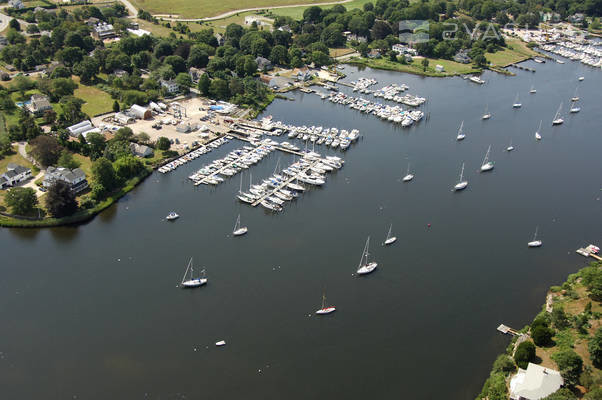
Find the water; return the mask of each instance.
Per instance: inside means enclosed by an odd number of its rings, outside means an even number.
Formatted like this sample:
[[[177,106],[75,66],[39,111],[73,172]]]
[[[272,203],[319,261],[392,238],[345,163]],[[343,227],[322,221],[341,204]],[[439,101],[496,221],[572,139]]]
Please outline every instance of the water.
[[[368,70],[357,73],[347,66],[348,80],[370,75],[379,80],[378,87],[394,82],[409,84],[411,93],[428,97],[429,119],[408,130],[307,94],[293,93],[294,101],[276,101],[264,112],[289,123],[358,128],[365,138],[347,151],[345,168],[329,177],[325,187],[307,192],[277,217],[239,203],[233,198],[240,181],[238,175],[215,188],[194,187],[185,178],[204,163],[242,145],[233,142],[166,175],[155,174],[108,211],[84,226],[41,230],[0,230],[0,248],[4,255],[0,268],[0,383],[3,398],[170,399],[198,398],[295,399],[365,398],[466,399],[476,396],[495,357],[510,341],[494,330],[500,322],[520,329],[539,311],[547,288],[586,263],[573,250],[591,242],[600,243],[601,111],[601,72],[570,62],[564,64],[533,64],[538,73],[519,72],[515,78],[485,72],[486,85],[480,86],[458,78],[439,79]],[[197,268],[206,267],[210,284],[200,289],[187,291],[176,288],[191,255]],[[380,266],[374,274],[361,279],[353,276],[367,236],[372,235],[371,253]],[[271,174],[279,156],[272,154],[251,170],[255,181]],[[337,311],[324,319],[310,316],[320,305],[323,290]],[[250,233],[241,238],[228,237],[239,212]],[[451,193],[464,161],[469,186],[463,193]],[[567,115],[569,100],[578,84],[582,110],[578,115]],[[495,169],[486,175],[477,172],[489,144]],[[551,128],[551,120],[563,100],[566,124]],[[537,225],[544,245],[541,249],[526,248]],[[381,247],[391,221],[398,242],[391,247]],[[398,183],[410,160],[416,177],[410,184]],[[460,144],[454,140],[462,119],[468,137]],[[162,218],[174,208],[182,217],[173,224]],[[524,107],[519,111],[510,108],[518,91]],[[544,119],[541,142],[533,138],[540,119]],[[480,119],[487,103],[493,116],[489,122]],[[516,151],[505,153],[511,137]],[[226,340],[225,348],[215,348],[215,341]],[[528,95],[532,83],[538,94]],[[288,164],[291,158],[283,155],[281,163]]]

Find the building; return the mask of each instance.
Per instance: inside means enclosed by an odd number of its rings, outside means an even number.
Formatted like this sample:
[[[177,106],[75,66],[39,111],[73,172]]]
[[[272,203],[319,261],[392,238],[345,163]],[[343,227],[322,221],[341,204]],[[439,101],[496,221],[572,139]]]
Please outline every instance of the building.
[[[245,17],[244,22],[245,25],[253,25],[255,22],[258,27],[263,26],[270,26],[273,24],[273,20],[271,20],[257,16],[250,15]]]
[[[113,71],[113,75],[117,77],[122,78],[128,75],[127,71],[126,71],[122,69],[116,69]]]
[[[8,6],[9,8],[13,8],[19,10],[20,10],[26,7],[25,6],[22,1],[23,0],[9,0],[8,2]]]
[[[90,17],[86,22],[87,25],[91,27],[93,27],[97,25],[97,24],[101,22],[98,18],[94,17]]]
[[[576,13],[571,16],[569,16],[569,21],[574,24],[578,24],[583,22],[585,18],[585,15],[582,13]]]
[[[115,31],[113,25],[105,22],[101,22],[93,26],[92,35],[95,39],[102,40],[113,38],[117,36]]]
[[[30,103],[24,107],[32,114],[37,117],[41,116],[47,111],[53,109],[47,96],[39,94],[33,94],[30,99]]]
[[[257,62],[258,70],[263,71],[269,70],[273,69],[272,63],[267,59],[263,57],[257,57],[255,60],[256,64]]]
[[[84,172],[82,169],[78,168],[71,170],[61,167],[57,168],[53,167],[48,167],[47,169],[42,183],[43,187],[48,188],[58,181],[62,181],[68,184],[74,193],[78,193],[88,188],[88,183]]]
[[[563,379],[558,371],[546,368],[529,362],[527,369],[525,370],[519,368],[517,374],[513,376],[510,382],[510,399],[515,400],[535,400],[542,399],[559,390],[563,383]]]
[[[149,147],[145,145],[141,145],[136,143],[130,143],[130,149],[133,155],[143,158],[148,157],[152,157],[154,153],[152,148]]]
[[[402,44],[395,44],[392,46],[392,50],[400,55],[405,54],[407,54],[415,56],[417,55],[417,53],[416,49],[407,46]]]
[[[468,55],[468,54],[467,50],[461,50],[453,57],[454,61],[465,64],[467,64],[471,62],[471,58]]]
[[[197,84],[200,78],[205,72],[204,70],[198,68],[192,67],[189,70],[189,74],[193,83]]]
[[[345,36],[348,41],[355,41],[361,43],[366,43],[367,41],[367,37],[362,35],[358,35],[350,32],[344,32]]]
[[[179,87],[176,81],[175,80],[171,80],[165,81],[167,80],[161,80],[161,86],[165,88],[166,89],[168,93],[173,94],[177,93],[179,91]]]
[[[125,125],[135,121],[135,118],[122,112],[119,112],[115,114],[113,118],[115,122],[121,124],[121,125]]]
[[[437,64],[435,67],[436,72],[441,72],[441,73],[445,71],[444,67],[441,65]]]
[[[13,186],[18,183],[26,180],[31,178],[31,169],[22,166],[14,163],[9,163],[7,166],[7,171],[0,176],[0,188],[4,188],[6,187]]]
[[[292,30],[289,25],[283,25],[278,28],[279,31],[287,32],[288,33],[292,33]]]
[[[150,35],[150,31],[149,31],[142,29],[138,29],[128,28],[127,31],[133,35],[140,37],[144,36],[145,35]]]
[[[96,129],[89,120],[86,120],[74,125],[67,128],[70,136],[78,139],[81,134],[85,138],[89,133],[94,132],[100,133],[100,131],[97,127]]]
[[[132,28],[130,29],[135,30],[139,29],[139,23],[134,21],[133,21],[131,22],[130,23],[129,28]]]
[[[371,58],[377,58],[381,57],[381,53],[380,51],[376,49],[373,49],[368,53],[368,57]]]
[[[220,33],[215,33],[215,37],[219,46],[223,46],[225,42],[225,36]]]
[[[137,119],[144,119],[144,120],[153,118],[152,117],[152,113],[150,109],[145,107],[140,106],[136,104],[132,105],[128,112],[131,116]]]

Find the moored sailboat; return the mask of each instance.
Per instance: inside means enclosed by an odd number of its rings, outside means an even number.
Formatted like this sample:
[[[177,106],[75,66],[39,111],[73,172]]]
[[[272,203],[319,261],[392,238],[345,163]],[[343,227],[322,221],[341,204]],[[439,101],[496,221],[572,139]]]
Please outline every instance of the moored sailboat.
[[[191,258],[188,264],[187,268],[180,284],[180,288],[192,288],[199,287],[207,283],[208,280],[205,277],[205,270],[202,270],[202,276],[194,277],[193,264],[193,259]],[[188,278],[188,272],[190,272],[190,276]]]
[[[236,221],[233,231],[233,235],[235,236],[239,236],[243,235],[247,233],[248,229],[247,227],[241,227],[240,220],[240,214],[239,214]]]
[[[463,131],[463,125],[464,121],[462,121],[456,137],[457,141],[459,141],[463,140],[466,136]]]
[[[493,169],[494,167],[494,163],[491,161],[489,161],[489,156],[491,148],[491,146],[490,144],[487,151],[482,164],[480,168],[480,171],[483,172],[489,171]]]
[[[454,187],[454,191],[459,191],[464,189],[468,186],[468,182],[463,180],[463,174],[465,165],[464,161],[462,164],[460,178],[459,177],[459,181]]]
[[[542,241],[537,239],[538,229],[538,227],[536,227],[536,228],[533,239],[532,241],[528,242],[528,247],[538,247],[542,246]]]
[[[561,117],[560,111],[561,111],[562,106],[562,102],[561,102],[559,107],[552,122],[552,125],[559,125],[563,123],[564,121]]]
[[[322,304],[321,308],[316,311],[315,310],[315,314],[320,315],[324,315],[329,314],[337,310],[335,306],[326,306],[325,303],[326,299],[325,292],[322,297]]]
[[[383,244],[385,245],[389,245],[394,243],[397,239],[395,236],[391,236],[392,226],[392,224],[391,224],[389,229],[385,240]]]
[[[370,237],[368,237],[363,251],[357,271],[356,271],[358,275],[365,275],[370,273],[374,271],[378,264],[375,262],[369,262],[369,245]]]

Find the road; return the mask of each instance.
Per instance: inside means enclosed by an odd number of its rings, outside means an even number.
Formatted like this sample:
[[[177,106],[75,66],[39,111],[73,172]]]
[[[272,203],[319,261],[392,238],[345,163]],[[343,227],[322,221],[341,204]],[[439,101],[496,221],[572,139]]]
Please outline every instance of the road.
[[[171,17],[170,14],[162,14],[152,15],[155,17],[170,21],[190,22],[205,21],[211,21],[226,18],[239,13],[271,9],[275,9],[297,7],[306,7],[315,6],[332,5],[348,3],[353,0],[341,0],[339,1],[334,1],[319,3],[299,4],[275,6],[258,7],[234,10],[211,17],[197,18],[183,18]],[[120,0],[129,8],[131,5],[128,0]]]

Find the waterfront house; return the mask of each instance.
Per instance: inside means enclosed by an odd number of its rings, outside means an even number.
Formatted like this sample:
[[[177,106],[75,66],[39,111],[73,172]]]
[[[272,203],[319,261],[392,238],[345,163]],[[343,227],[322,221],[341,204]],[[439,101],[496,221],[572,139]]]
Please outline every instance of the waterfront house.
[[[407,46],[402,44],[395,44],[392,46],[392,50],[400,55],[405,54],[413,55],[417,55],[417,53],[416,49]]]
[[[131,116],[137,119],[142,119],[146,120],[152,118],[152,113],[150,109],[136,104],[135,104],[133,105],[132,105],[128,112]]]
[[[74,193],[78,193],[88,188],[88,183],[84,172],[82,169],[78,168],[71,170],[61,167],[48,167],[47,169],[42,183],[43,187],[48,188],[58,181],[62,181],[68,184]]]
[[[41,116],[47,111],[53,109],[47,96],[40,94],[33,94],[30,99],[30,102],[25,107],[30,113],[37,117]]]
[[[148,157],[150,157],[154,155],[153,149],[148,146],[135,143],[130,143],[130,149],[133,155],[143,158]]]
[[[563,384],[563,379],[558,371],[531,363],[529,363],[526,370],[519,368],[518,372],[512,378],[510,382],[510,399],[515,400],[536,400],[545,398],[560,389]]]
[[[14,163],[9,163],[7,166],[7,171],[0,176],[4,179],[0,183],[1,188],[12,186],[20,182],[22,182],[31,178],[31,169],[22,166]]]
[[[468,54],[467,50],[461,50],[453,57],[454,59],[454,61],[465,64],[467,64],[471,62],[471,58],[468,55]]]
[[[169,94],[174,94],[178,92],[179,91],[179,87],[176,81],[174,80],[161,80],[161,86],[165,88]]]
[[[257,64],[259,72],[260,71],[265,71],[273,69],[272,63],[267,59],[263,57],[257,57],[255,60]]]

